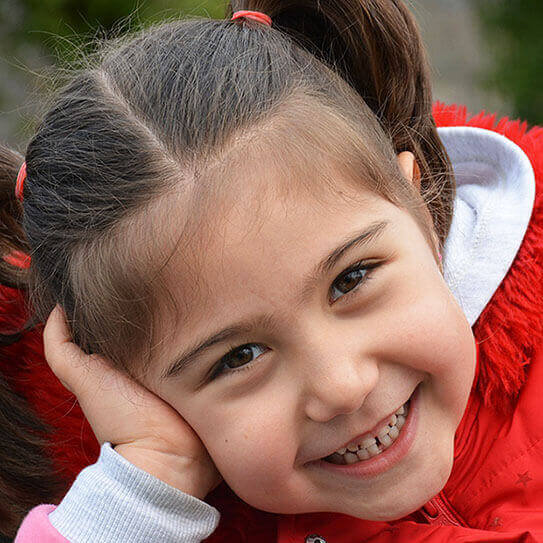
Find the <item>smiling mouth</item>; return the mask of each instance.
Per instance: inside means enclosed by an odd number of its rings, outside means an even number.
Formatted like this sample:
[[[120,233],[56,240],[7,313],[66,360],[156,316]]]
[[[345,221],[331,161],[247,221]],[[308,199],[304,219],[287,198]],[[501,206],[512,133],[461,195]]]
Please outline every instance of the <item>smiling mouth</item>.
[[[352,464],[373,458],[389,448],[397,439],[405,422],[408,415],[411,399],[401,406],[377,432],[375,436],[366,435],[358,438],[345,447],[322,459],[323,460],[335,464]]]

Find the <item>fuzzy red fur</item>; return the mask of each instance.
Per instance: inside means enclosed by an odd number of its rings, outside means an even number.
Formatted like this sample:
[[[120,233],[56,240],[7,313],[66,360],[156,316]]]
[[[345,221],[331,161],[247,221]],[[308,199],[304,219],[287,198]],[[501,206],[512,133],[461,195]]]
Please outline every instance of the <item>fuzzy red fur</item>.
[[[522,245],[511,269],[472,329],[479,343],[480,365],[475,385],[485,404],[505,413],[511,410],[526,376],[525,368],[530,361],[535,345],[540,344],[543,337],[543,209],[543,127],[534,127],[529,130],[526,122],[504,118],[498,120],[495,114],[480,113],[470,118],[465,106],[435,102],[433,112],[437,126],[474,126],[494,131],[504,135],[522,148],[531,161],[536,177],[536,199],[531,221]],[[40,416],[54,428],[50,438],[51,445],[49,452],[58,468],[59,478],[66,480],[66,491],[81,469],[97,460],[99,446],[73,395],[64,389],[46,363],[43,352],[42,327],[30,332],[20,341],[2,350],[0,368],[17,391],[26,398]],[[206,500],[221,510],[221,523],[218,530],[207,540],[211,542],[275,541],[276,524],[274,515],[255,510],[243,502],[223,483]],[[9,332],[22,323],[24,318],[23,299],[20,291],[0,286],[0,330]]]
[[[496,115],[482,112],[468,119],[466,106],[448,105],[438,102],[434,106],[434,117],[438,126],[473,126],[490,130],[502,134],[522,148],[532,164],[536,180],[536,195],[531,220],[522,244],[508,273],[473,327],[473,332],[478,341],[481,360],[476,386],[485,404],[504,414],[510,413],[514,406],[519,391],[526,378],[526,368],[533,354],[534,346],[540,345],[543,338],[543,181],[543,127],[533,127],[528,131],[528,123],[518,120],[510,121],[507,117],[497,120]]]

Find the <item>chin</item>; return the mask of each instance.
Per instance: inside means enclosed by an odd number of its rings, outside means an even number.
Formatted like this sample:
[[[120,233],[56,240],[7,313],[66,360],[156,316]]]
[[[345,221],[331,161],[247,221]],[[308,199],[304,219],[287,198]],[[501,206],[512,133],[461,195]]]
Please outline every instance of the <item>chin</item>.
[[[412,513],[418,509],[433,496],[427,496],[429,497],[416,503],[408,499],[398,507],[397,505],[394,509],[388,508],[381,511],[375,509],[369,514],[350,515],[364,520],[380,522],[395,521],[400,519]]]
[[[439,492],[439,490],[435,493],[425,494],[422,498],[419,494],[415,500],[413,496],[406,495],[396,500],[392,506],[385,504],[373,504],[370,510],[365,509],[362,511],[355,507],[350,510],[336,511],[338,512],[364,520],[381,522],[398,520],[412,513],[417,510]]]
[[[421,473],[417,473],[417,481],[411,484],[406,484],[405,490],[398,488],[394,494],[387,495],[384,500],[374,502],[368,507],[366,503],[362,510],[358,504],[351,503],[351,507],[348,507],[349,511],[338,511],[338,512],[364,520],[381,522],[398,520],[416,511],[442,490],[446,483],[452,470],[452,458],[447,461],[443,462],[440,468],[436,468],[433,472],[435,477],[430,478],[426,477],[419,479]]]

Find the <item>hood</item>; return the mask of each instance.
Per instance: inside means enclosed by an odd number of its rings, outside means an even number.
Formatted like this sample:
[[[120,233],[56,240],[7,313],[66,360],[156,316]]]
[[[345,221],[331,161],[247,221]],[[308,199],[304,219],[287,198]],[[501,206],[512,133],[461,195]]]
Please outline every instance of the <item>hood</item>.
[[[483,128],[464,126],[438,127],[438,133],[450,157],[455,175],[457,187],[452,224],[443,250],[444,278],[472,327],[505,277],[515,258],[527,230],[535,199],[535,179],[534,170],[527,155],[519,146],[503,135]]]

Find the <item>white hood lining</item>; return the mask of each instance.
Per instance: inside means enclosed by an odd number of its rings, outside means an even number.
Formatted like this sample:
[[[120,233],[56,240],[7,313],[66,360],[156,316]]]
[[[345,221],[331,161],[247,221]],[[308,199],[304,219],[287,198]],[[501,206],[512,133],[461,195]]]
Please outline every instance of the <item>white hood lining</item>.
[[[528,226],[535,200],[535,177],[533,168],[527,156],[520,147],[504,136],[492,131],[475,127],[438,127],[438,133],[450,157],[455,174],[457,186],[452,225],[443,250],[444,278],[471,325],[475,323],[506,275],[520,247]]]

